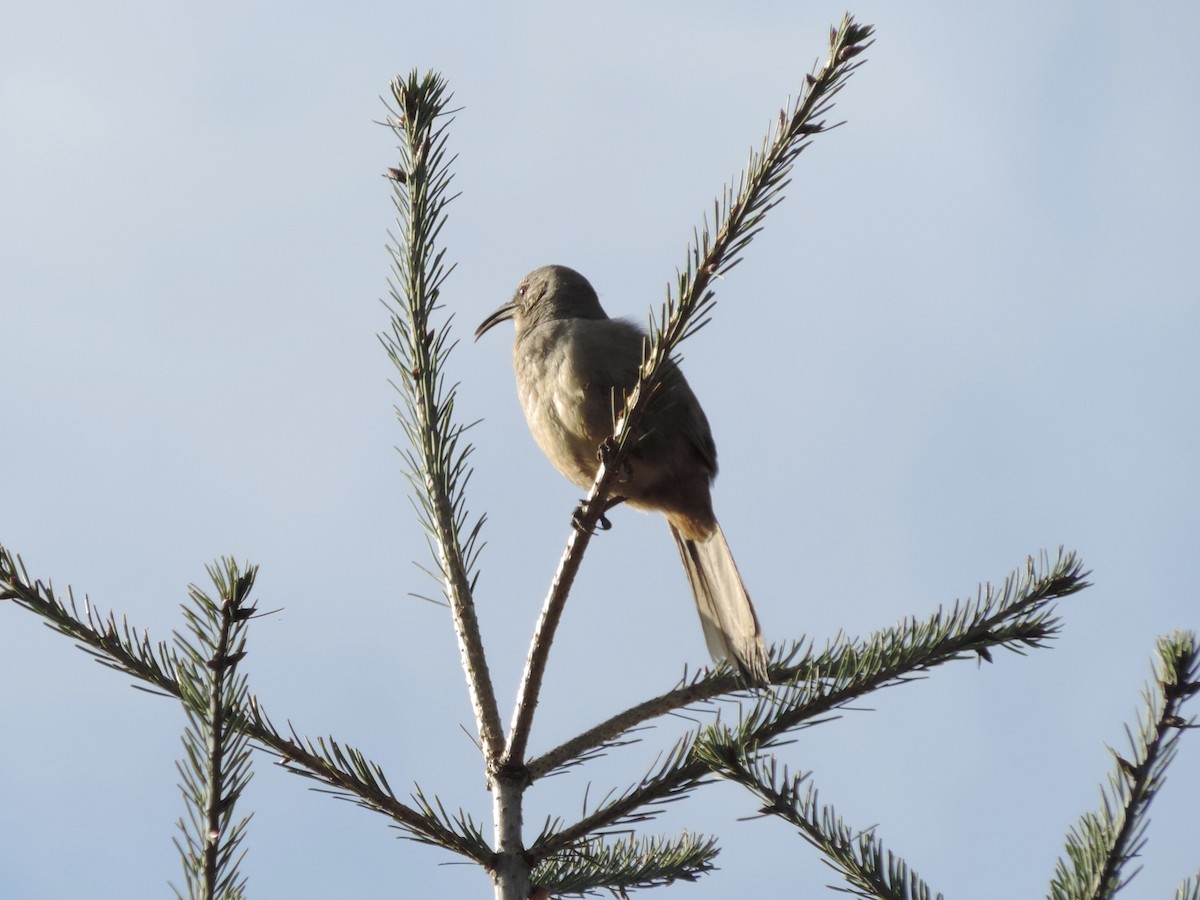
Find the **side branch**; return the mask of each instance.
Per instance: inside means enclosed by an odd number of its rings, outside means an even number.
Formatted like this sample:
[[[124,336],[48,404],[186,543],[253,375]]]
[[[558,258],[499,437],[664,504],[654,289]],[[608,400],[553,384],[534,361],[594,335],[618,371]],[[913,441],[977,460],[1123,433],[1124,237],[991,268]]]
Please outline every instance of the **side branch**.
[[[1113,896],[1130,882],[1138,870],[1125,874],[1125,867],[1139,856],[1144,848],[1149,806],[1164,782],[1166,770],[1176,753],[1183,730],[1197,727],[1194,718],[1184,718],[1183,703],[1200,692],[1200,646],[1194,632],[1178,632],[1158,640],[1155,685],[1143,691],[1144,706],[1137,736],[1127,727],[1129,746],[1128,757],[1112,750],[1116,763],[1106,788],[1101,788],[1102,808],[1085,814],[1066,837],[1066,859],[1060,859],[1049,895],[1055,900],[1096,900]]]
[[[504,767],[520,767],[524,765],[524,758],[552,641],[586,548],[601,516],[618,468],[603,461],[595,482],[578,516],[539,616],[529,650],[512,720],[509,739],[502,761]]]
[[[494,771],[504,748],[502,727],[473,602],[471,571],[478,548],[475,544],[484,519],[469,527],[466,520],[464,487],[471,474],[467,461],[471,447],[458,445],[466,428],[453,420],[455,390],[445,386],[443,368],[452,346],[447,321],[435,327],[431,320],[438,303],[441,286],[451,270],[444,266],[444,251],[437,247],[437,238],[446,220],[450,174],[445,143],[449,98],[444,80],[434,72],[420,78],[415,71],[406,79],[396,78],[391,87],[396,109],[389,108],[388,124],[399,140],[400,167],[390,170],[401,233],[389,249],[394,258],[391,329],[380,338],[399,375],[397,386],[406,407],[397,411],[412,446],[404,455],[420,512],[436,556],[443,590],[449,603],[480,739],[489,771]]]
[[[692,882],[713,870],[718,850],[715,839],[686,832],[677,839],[647,837],[597,837],[559,856],[543,861],[532,874],[532,883],[552,896],[589,896],[605,890],[620,898],[635,889],[665,886],[681,880]]]
[[[1018,651],[1041,647],[1058,632],[1058,621],[1052,617],[1053,603],[1086,587],[1082,565],[1073,553],[1061,552],[1053,564],[1043,555],[1040,573],[1031,558],[1024,571],[1014,574],[997,589],[983,588],[975,601],[955,604],[949,612],[940,610],[924,622],[908,622],[876,633],[864,641],[840,641],[819,654],[808,653],[794,665],[772,664],[771,673],[778,690],[744,713],[731,739],[740,747],[763,750],[787,733],[813,723],[879,688],[904,683],[933,667],[972,655],[990,660],[992,648],[1006,647]],[[691,738],[664,768],[615,800],[566,828],[543,835],[530,850],[536,861],[552,855],[595,832],[635,815],[637,811],[672,798],[702,782],[712,771],[697,753],[697,742],[706,738]],[[633,721],[616,716],[611,722],[632,728]],[[616,733],[595,738],[595,745],[614,739]],[[579,754],[590,748],[578,747]]]
[[[343,748],[334,742],[309,742],[292,731],[289,738],[274,728],[252,698],[248,696],[246,709],[227,712],[227,725],[280,756],[280,762],[288,770],[323,783],[365,807],[383,813],[419,839],[483,861],[491,859],[489,852],[447,825],[398,800],[391,791],[381,769],[355,748]],[[103,618],[86,602],[83,616],[69,590],[67,603],[59,600],[51,586],[31,578],[20,560],[0,545],[0,600],[10,600],[47,620],[56,630],[78,642],[80,647],[103,664],[152,685],[152,692],[182,700],[185,692],[179,677],[179,662],[164,642],[153,642],[143,630],[140,634],[124,620],[118,625],[113,614]]]
[[[459,822],[452,822],[423,802],[420,810],[399,800],[392,791],[380,767],[353,747],[344,747],[331,739],[314,741],[302,737],[290,729],[290,738],[274,728],[261,709],[252,703],[249,716],[238,721],[238,727],[259,744],[280,754],[278,763],[288,771],[326,785],[334,795],[347,799],[362,807],[385,815],[419,841],[442,847],[472,859],[484,866],[491,866],[493,854],[477,830],[470,827],[452,827],[472,824],[465,817]],[[424,799],[418,794],[419,804]]]
[[[805,89],[791,110],[781,110],[760,151],[753,151],[734,188],[726,186],[721,197],[714,202],[712,233],[706,216],[688,249],[685,269],[677,275],[678,302],[670,291],[657,319],[650,319],[650,336],[638,382],[626,399],[625,407],[616,424],[614,440],[622,451],[637,425],[645,405],[640,398],[656,389],[664,364],[672,357],[679,343],[704,326],[716,298],[709,284],[738,264],[745,249],[761,229],[767,212],[781,201],[794,162],[815,135],[832,129],[817,118],[832,109],[832,100],[848,78],[865,60],[855,59],[870,46],[874,26],[858,24],[848,13],[837,28],[830,31],[829,56],[819,71],[806,77]]]
[[[753,757],[728,740],[732,733],[710,732],[709,739],[697,750],[707,763],[724,777],[743,785],[762,801],[761,813],[775,816],[793,825],[804,839],[825,854],[827,863],[842,874],[848,883],[847,892],[858,896],[882,898],[886,900],[942,900],[942,894],[933,892],[905,860],[884,847],[872,828],[862,829],[852,828],[829,806],[820,804],[817,789],[810,783],[810,772],[790,773],[785,765],[781,770],[774,758]]]
[[[665,693],[629,708],[528,762],[527,767],[530,779],[536,780],[564,767],[578,764],[606,747],[619,743],[621,736],[646,722],[695,703],[701,703],[744,690],[744,683],[740,676],[729,670],[705,673]]]
[[[1055,625],[1045,614],[1049,602],[1086,587],[1080,564],[1073,554],[1061,554],[1051,569],[1039,577],[1030,558],[1024,574],[1014,573],[996,592],[988,588],[975,602],[958,604],[948,613],[940,610],[924,623],[914,622],[878,633],[868,640],[839,641],[818,654],[800,643],[782,651],[772,649],[769,670],[773,684],[786,685],[820,684],[833,673],[858,670],[860,674],[872,659],[879,666],[881,647],[895,646],[897,658],[891,662],[894,670],[924,653],[959,654],[970,651],[990,660],[990,646],[1025,643],[1030,647],[1047,638]],[[535,780],[563,766],[572,765],[619,740],[620,736],[652,719],[697,702],[704,702],[736,691],[743,686],[733,673],[719,671],[707,674],[621,712],[528,763],[529,776]],[[932,664],[946,660],[939,656]]]
[[[1054,602],[1087,588],[1086,573],[1076,554],[1061,549],[1053,564],[1043,552],[1039,564],[1030,556],[1023,571],[1014,572],[996,589],[986,584],[973,602],[957,602],[948,612],[941,609],[925,622],[911,620],[872,635],[868,640],[844,645],[795,666],[786,688],[762,700],[745,716],[739,726],[742,742],[762,749],[799,725],[844,706],[865,693],[906,681],[935,666],[973,655],[991,663],[991,648],[1004,647],[1018,652],[1043,646],[1058,633],[1060,623],[1053,613]]]
[[[194,585],[189,588],[191,603],[182,608],[193,638],[176,633],[175,641],[181,658],[176,668],[188,722],[183,738],[185,757],[176,764],[183,780],[180,787],[188,806],[188,816],[177,823],[182,837],[175,842],[183,860],[185,877],[190,897],[244,897],[246,880],[238,871],[246,850],[238,851],[251,816],[233,819],[237,804],[251,778],[250,746],[247,735],[229,722],[229,716],[247,702],[246,676],[238,669],[246,653],[246,628],[257,609],[248,602],[257,569],[248,565],[244,571],[231,559],[225,558],[207,569],[220,598],[216,601]]]
[[[31,578],[20,559],[0,545],[0,600],[10,600],[40,616],[54,629],[78,642],[78,646],[102,664],[126,673],[152,686],[155,692],[182,699],[175,657],[164,641],[152,642],[147,632],[138,633],[124,617],[119,624],[112,612],[105,618],[94,609],[85,594],[81,613],[72,590],[68,587],[66,601],[60,600],[51,585]]]

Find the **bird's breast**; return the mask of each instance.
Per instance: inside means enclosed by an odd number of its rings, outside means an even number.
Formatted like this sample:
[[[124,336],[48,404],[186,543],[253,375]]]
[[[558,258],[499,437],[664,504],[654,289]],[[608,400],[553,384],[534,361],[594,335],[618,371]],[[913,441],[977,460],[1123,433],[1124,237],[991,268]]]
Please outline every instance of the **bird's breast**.
[[[547,329],[546,335],[537,335],[531,346],[515,346],[514,361],[519,396],[531,433],[542,451],[556,468],[573,483],[585,488],[591,485],[598,467],[597,452],[600,442],[610,433],[611,413],[598,418],[595,398],[572,350],[572,338],[566,329]]]

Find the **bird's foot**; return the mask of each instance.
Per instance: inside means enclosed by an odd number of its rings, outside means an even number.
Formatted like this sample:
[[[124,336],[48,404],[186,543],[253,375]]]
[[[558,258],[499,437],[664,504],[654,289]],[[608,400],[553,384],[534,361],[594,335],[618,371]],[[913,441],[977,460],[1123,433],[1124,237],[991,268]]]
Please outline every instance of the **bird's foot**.
[[[581,501],[572,514],[572,525],[575,530],[582,534],[594,535],[599,531],[607,531],[611,529],[612,525],[609,519],[602,512],[599,516],[593,527],[589,529],[584,526],[583,522],[585,501]]]
[[[572,515],[572,526],[581,533],[595,534],[599,531],[610,531],[613,525],[604,513],[625,501],[623,496],[611,496],[606,499],[602,510],[593,528],[585,529],[583,525],[584,509],[587,500],[581,500]]]

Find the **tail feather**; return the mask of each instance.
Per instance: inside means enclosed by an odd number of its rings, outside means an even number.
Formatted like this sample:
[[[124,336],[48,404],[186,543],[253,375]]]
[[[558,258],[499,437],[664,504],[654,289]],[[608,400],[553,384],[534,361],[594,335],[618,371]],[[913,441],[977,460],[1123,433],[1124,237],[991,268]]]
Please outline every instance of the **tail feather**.
[[[768,683],[767,657],[757,616],[722,531],[718,524],[706,540],[692,540],[685,537],[671,524],[671,532],[677,544],[696,603],[708,648],[714,660],[732,659],[749,682],[760,686]]]

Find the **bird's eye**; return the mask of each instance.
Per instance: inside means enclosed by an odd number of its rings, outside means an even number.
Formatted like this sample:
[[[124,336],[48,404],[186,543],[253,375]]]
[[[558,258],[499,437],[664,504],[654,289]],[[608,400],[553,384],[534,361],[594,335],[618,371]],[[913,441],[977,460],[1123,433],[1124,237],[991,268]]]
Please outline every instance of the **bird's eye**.
[[[517,291],[518,295],[523,296],[527,293],[528,285],[523,283],[519,286]]]

